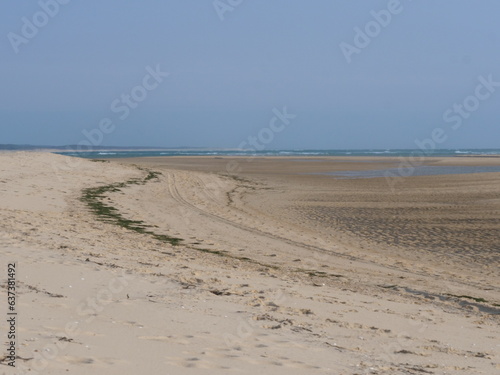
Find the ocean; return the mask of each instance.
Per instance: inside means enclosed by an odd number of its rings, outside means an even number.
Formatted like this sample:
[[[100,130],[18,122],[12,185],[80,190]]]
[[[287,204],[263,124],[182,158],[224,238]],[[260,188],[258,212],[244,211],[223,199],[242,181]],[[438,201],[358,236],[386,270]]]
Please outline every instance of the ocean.
[[[368,157],[373,156],[401,157],[420,156],[439,156],[443,157],[500,155],[500,149],[440,149],[432,151],[416,149],[361,149],[339,150],[268,150],[256,151],[204,149],[185,149],[181,150],[134,151],[110,150],[112,151],[81,151],[70,150],[63,152],[57,152],[57,154],[93,159],[118,158],[148,157],[189,156],[245,156],[249,157],[260,156],[292,156],[297,157],[320,156],[364,156]]]

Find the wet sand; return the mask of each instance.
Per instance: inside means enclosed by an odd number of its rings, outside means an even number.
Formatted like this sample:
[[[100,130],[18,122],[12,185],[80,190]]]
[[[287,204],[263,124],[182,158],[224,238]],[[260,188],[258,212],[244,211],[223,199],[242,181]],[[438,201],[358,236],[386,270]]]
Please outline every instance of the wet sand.
[[[232,177],[236,179],[249,179],[248,187],[243,182],[233,191],[229,192],[227,205],[232,205],[241,210],[264,215],[289,226],[290,230],[302,230],[313,233],[315,237],[348,246],[350,251],[366,252],[366,256],[388,257],[401,255],[408,260],[421,259],[425,262],[455,264],[480,276],[486,272],[489,277],[498,274],[496,267],[500,261],[500,173],[485,173],[400,177],[391,172],[390,178],[348,179],[324,175],[324,173],[398,168],[401,164],[401,159],[384,158],[339,157],[331,158],[225,158],[174,157],[170,158],[144,158],[125,161],[157,168],[188,170]],[[500,166],[500,158],[429,158],[422,164],[428,166]],[[412,171],[407,168],[401,171],[403,176]],[[315,242],[309,237],[306,242]]]

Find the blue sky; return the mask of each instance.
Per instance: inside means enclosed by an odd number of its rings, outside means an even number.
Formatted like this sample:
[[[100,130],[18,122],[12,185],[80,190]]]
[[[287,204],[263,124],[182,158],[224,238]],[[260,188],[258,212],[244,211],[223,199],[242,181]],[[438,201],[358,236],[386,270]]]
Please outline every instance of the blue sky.
[[[434,129],[441,128],[447,134],[441,148],[500,147],[500,87],[481,88],[479,100],[476,93],[481,78],[500,83],[500,3],[496,0],[343,1],[337,0],[216,0],[185,0],[97,1],[97,0],[4,1],[0,15],[0,143],[56,145],[75,144],[86,139],[82,131],[95,132],[103,118],[111,120],[114,128],[99,139],[101,145],[225,147],[233,148],[267,128],[274,115],[273,109],[286,110],[297,116],[265,146],[269,149],[286,148],[415,148],[415,141],[430,138]],[[142,88],[148,67],[170,73],[152,90]],[[141,101],[133,101],[126,118],[111,109],[124,104],[122,95],[130,95],[134,89]],[[357,51],[347,57],[340,46],[351,45]],[[461,125],[453,129],[452,115],[461,117]],[[455,103],[470,109],[458,113]],[[35,32],[26,25],[26,21],[36,28]],[[449,110],[447,123],[442,116]]]

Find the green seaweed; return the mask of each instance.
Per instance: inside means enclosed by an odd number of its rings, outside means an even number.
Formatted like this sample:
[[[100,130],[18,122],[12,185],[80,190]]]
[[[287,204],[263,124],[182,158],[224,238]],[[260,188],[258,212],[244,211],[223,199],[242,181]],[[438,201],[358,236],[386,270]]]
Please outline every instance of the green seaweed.
[[[174,245],[179,245],[183,239],[161,234],[158,234],[148,229],[150,226],[146,225],[143,221],[127,219],[121,215],[117,209],[110,205],[102,201],[106,193],[117,192],[121,191],[121,189],[131,185],[143,185],[154,179],[158,180],[158,177],[162,174],[159,172],[149,171],[148,175],[143,179],[134,178],[124,182],[84,189],[80,200],[85,203],[92,213],[96,215],[98,220],[119,226],[132,231],[143,234],[147,234],[160,241]]]
[[[470,296],[465,295],[461,295],[445,294],[446,296],[453,297],[461,299],[469,299],[479,303],[489,303],[488,301],[483,298],[478,298]]]
[[[110,162],[109,160],[97,159],[92,159],[89,161],[94,162],[107,163],[111,163]]]
[[[279,269],[278,267],[273,265],[262,263],[247,257],[241,257],[229,254],[227,251],[215,250],[203,248],[189,247],[190,248],[198,251],[212,254],[237,260],[259,265],[265,267],[272,269]]]
[[[337,278],[344,277],[343,275],[335,274],[331,274],[321,271],[311,270],[302,268],[298,268],[293,271],[295,272],[304,273],[311,277],[320,277],[324,278],[333,277]]]

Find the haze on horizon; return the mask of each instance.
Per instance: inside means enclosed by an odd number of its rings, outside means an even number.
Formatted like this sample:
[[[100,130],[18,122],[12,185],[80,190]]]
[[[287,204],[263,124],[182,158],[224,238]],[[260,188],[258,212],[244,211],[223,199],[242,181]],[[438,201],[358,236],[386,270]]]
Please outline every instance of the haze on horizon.
[[[196,147],[236,148],[253,137],[266,136],[265,149],[416,148],[416,142],[435,136],[441,139],[439,148],[498,148],[500,136],[500,28],[498,21],[500,2],[493,0],[476,1],[468,0],[389,0],[364,2],[325,0],[310,2],[298,0],[176,0],[165,2],[146,0],[139,2],[43,0],[37,2],[6,2],[0,15],[0,72],[2,87],[0,94],[0,143],[48,145],[78,144],[90,137],[107,146]]]

